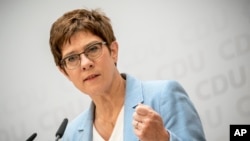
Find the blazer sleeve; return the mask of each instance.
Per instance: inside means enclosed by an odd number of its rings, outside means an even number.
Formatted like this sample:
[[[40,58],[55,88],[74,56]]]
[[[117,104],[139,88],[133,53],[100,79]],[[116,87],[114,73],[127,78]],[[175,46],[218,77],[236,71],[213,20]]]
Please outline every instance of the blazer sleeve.
[[[206,141],[205,136],[203,130],[202,124],[198,114],[193,104],[185,91],[179,83],[175,81],[167,81],[165,84],[162,89],[160,101],[160,113],[164,122],[165,126],[165,128],[169,131],[170,135],[170,141]]]

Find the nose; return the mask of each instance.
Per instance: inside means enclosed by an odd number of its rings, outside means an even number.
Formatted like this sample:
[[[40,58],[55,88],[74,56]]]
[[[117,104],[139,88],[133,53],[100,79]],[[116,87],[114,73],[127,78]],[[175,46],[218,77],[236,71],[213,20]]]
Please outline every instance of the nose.
[[[87,70],[93,68],[94,66],[94,62],[87,57],[83,54],[82,53],[80,57],[81,61],[81,65],[80,63],[81,67],[82,70]]]

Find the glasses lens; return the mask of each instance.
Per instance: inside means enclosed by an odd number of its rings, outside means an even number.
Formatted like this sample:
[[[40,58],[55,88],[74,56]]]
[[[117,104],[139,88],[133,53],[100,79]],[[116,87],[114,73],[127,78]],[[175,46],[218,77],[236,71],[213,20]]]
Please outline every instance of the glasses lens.
[[[97,58],[101,55],[102,51],[102,43],[97,43],[95,44],[90,46],[85,50],[85,54],[88,58],[92,60]]]
[[[73,69],[77,66],[79,65],[80,61],[80,55],[76,54],[74,55],[72,55],[66,58],[65,59],[65,64],[68,69]]]

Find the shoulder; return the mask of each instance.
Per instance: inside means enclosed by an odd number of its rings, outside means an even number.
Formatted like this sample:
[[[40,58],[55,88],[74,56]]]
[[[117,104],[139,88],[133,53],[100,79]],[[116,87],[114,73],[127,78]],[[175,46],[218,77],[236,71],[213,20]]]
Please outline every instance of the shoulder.
[[[149,105],[164,117],[168,117],[170,115],[174,115],[174,114],[184,110],[188,110],[187,106],[188,107],[193,107],[193,105],[188,95],[180,83],[174,80],[157,80],[155,81],[142,81],[141,84],[142,84],[143,98],[146,105]]]
[[[154,81],[142,81],[142,87],[143,91],[147,92],[147,93],[151,92],[151,93],[160,95],[164,97],[168,97],[169,96],[173,97],[181,95],[183,95],[187,96],[187,94],[183,87],[182,87],[180,83],[174,80],[156,80]]]
[[[158,98],[162,98],[165,100],[174,99],[174,97],[179,97],[180,95],[187,96],[187,94],[183,87],[182,87],[180,83],[175,80],[157,80],[143,81],[136,78],[130,75],[126,74],[127,86],[127,91],[133,93],[139,94],[142,93],[142,94],[145,99]]]
[[[157,90],[184,90],[180,84],[180,83],[175,80],[157,80],[143,81],[136,78],[128,74],[122,74],[122,75],[127,81],[127,85],[132,88],[135,88],[131,86],[140,87],[141,85],[143,89],[148,89],[148,90],[152,89]]]
[[[171,90],[171,89],[182,88],[182,87],[179,82],[178,82],[175,80],[153,80],[151,81],[141,81],[144,86],[149,87],[153,87],[157,88],[162,87],[160,88]]]

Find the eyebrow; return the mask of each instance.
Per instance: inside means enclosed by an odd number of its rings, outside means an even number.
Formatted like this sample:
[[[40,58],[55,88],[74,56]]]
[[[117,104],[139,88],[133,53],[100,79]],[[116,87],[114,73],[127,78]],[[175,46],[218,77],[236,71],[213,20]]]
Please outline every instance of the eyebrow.
[[[86,49],[87,48],[92,45],[96,43],[100,42],[102,41],[92,41],[88,43],[84,46],[83,47],[83,51],[81,53],[85,51]],[[65,54],[64,58],[63,56],[62,59],[60,60],[62,60],[72,55],[79,54],[75,52],[77,51],[72,51],[70,52]]]

